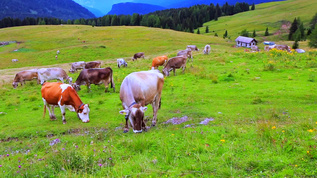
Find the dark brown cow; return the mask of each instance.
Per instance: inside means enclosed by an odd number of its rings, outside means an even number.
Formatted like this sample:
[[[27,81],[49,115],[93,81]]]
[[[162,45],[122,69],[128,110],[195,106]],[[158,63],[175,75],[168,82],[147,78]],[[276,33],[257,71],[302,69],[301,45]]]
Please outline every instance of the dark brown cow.
[[[143,58],[144,60],[144,52],[140,52],[135,54],[134,55],[132,58],[133,61],[138,59],[139,58]]]
[[[106,87],[105,92],[107,92],[109,83],[111,83],[111,88],[113,88],[114,93],[115,91],[115,85],[113,81],[113,72],[111,68],[109,67],[105,68],[100,68],[86,69],[82,70],[73,86],[77,91],[80,90],[80,85],[86,85],[88,89],[89,92],[90,88],[90,84],[93,84],[98,85],[102,83],[104,83],[105,87]]]
[[[84,69],[85,69],[100,68],[101,66],[101,62],[95,61],[91,62],[87,62],[85,65]]]
[[[37,69],[32,69],[34,70],[28,70],[22,71],[17,73],[12,84],[12,85],[15,89],[18,85],[18,83],[21,83],[21,87],[24,83],[25,85],[25,81],[30,81],[34,79],[38,79],[38,76]],[[39,84],[39,80],[37,80],[37,84]]]
[[[174,73],[174,77],[175,75],[175,69],[183,68],[182,69],[184,73],[185,67],[186,69],[186,64],[187,58],[183,56],[176,56],[178,57],[174,57],[170,59],[169,59],[166,65],[163,70],[164,75],[169,76],[169,73],[172,69]]]

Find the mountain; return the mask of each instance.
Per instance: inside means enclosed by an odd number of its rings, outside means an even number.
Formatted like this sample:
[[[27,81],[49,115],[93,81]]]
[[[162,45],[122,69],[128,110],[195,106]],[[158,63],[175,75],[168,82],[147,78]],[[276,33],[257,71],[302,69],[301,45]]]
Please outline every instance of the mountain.
[[[87,9],[97,17],[101,17],[105,15],[106,13],[101,12],[99,9],[94,8],[86,6],[82,6],[85,7]]]
[[[113,14],[120,15],[132,15],[133,13],[144,14],[148,14],[148,13],[160,10],[162,10],[167,9],[164,7],[155,5],[140,3],[132,3],[128,2],[126,3],[122,3],[114,4],[110,12],[108,12],[108,15],[115,15]]]
[[[7,17],[24,19],[26,17],[31,17],[35,18],[40,17],[52,17],[66,20],[71,19],[75,19],[84,18],[86,19],[91,18],[95,18],[95,15],[93,14],[85,8],[71,0],[49,0],[51,1],[45,0],[0,0],[0,19]]]

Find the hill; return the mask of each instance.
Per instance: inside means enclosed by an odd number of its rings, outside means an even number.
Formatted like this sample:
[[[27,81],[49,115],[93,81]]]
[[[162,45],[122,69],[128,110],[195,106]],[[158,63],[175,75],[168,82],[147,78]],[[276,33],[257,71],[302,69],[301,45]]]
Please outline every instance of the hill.
[[[148,14],[148,13],[160,10],[163,10],[167,8],[155,5],[140,3],[119,3],[113,5],[111,10],[110,11],[107,15],[115,15],[113,14],[120,15],[132,15],[133,13],[137,13],[142,15],[144,14]]]
[[[48,17],[52,17],[66,20],[70,19],[89,18],[94,18],[95,16],[89,11],[85,8],[76,3],[71,0],[49,0],[51,1],[43,0],[0,0],[0,19],[7,17],[24,19],[26,17],[31,17],[35,18],[42,17],[40,18]]]

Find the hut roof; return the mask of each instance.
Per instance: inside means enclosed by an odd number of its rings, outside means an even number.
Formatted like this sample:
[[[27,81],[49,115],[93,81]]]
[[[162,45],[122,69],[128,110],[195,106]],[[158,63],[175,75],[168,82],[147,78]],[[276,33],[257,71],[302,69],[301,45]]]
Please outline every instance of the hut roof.
[[[237,41],[246,43],[250,43],[254,40],[256,42],[258,41],[253,38],[246,37],[242,36],[238,36],[240,37],[237,37],[235,41],[237,42]]]

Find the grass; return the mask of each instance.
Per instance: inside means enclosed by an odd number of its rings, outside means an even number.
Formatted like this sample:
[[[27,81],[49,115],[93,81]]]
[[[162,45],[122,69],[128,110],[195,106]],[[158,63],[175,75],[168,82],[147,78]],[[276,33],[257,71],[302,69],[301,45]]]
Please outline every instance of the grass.
[[[19,45],[15,43],[0,48],[0,72],[1,76],[0,99],[0,140],[0,173],[4,177],[181,177],[312,177],[316,175],[317,154],[316,137],[317,122],[316,101],[317,50],[304,48],[307,52],[302,54],[279,51],[245,53],[243,48],[232,48],[233,43],[215,37],[144,27],[104,27],[96,28],[85,26],[30,26],[0,29],[0,39],[22,41]],[[48,114],[43,118],[43,104],[40,91],[41,86],[34,81],[28,82],[22,87],[12,89],[11,82],[16,72],[30,68],[57,66],[68,70],[71,62],[81,60],[89,61],[98,60],[102,62],[102,67],[110,66],[113,70],[116,92],[104,93],[104,86],[91,85],[91,93],[84,86],[78,93],[83,102],[90,104],[90,123],[82,123],[73,112],[66,111],[67,124],[63,126],[60,111],[57,107],[55,111],[58,120],[50,121]],[[158,124],[145,133],[135,134],[131,131],[123,134],[124,117],[118,113],[122,109],[119,93],[120,85],[125,76],[134,71],[149,70],[152,58],[159,55],[166,54],[170,57],[174,56],[178,50],[184,49],[188,44],[196,44],[201,50],[194,53],[193,62],[189,62],[184,74],[178,69],[175,76],[166,77],[162,93],[162,106],[158,113]],[[147,58],[135,61],[129,59],[127,68],[118,69],[115,62],[120,57],[130,58],[134,53],[144,51]],[[188,116],[188,121],[179,125],[164,124],[169,118]],[[206,43],[211,43],[211,55],[204,55],[202,49]],[[148,121],[152,119],[152,110],[150,104],[145,116]],[[198,124],[206,118],[214,118],[208,125]],[[58,48],[61,52],[57,61],[54,59]],[[76,80],[79,73],[68,74]],[[12,63],[10,58],[17,58],[20,62]],[[11,52],[16,48],[23,49],[16,52]],[[307,41],[300,44],[305,46]]]

